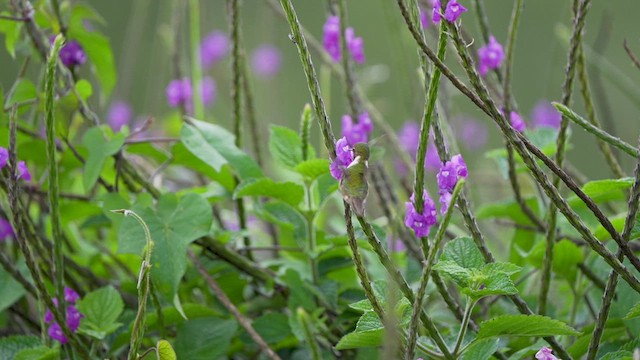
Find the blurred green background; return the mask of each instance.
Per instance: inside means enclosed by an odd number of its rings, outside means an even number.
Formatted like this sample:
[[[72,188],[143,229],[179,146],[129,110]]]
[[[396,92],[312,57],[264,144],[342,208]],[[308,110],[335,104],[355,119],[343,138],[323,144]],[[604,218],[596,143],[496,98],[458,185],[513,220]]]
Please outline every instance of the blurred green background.
[[[159,128],[175,111],[166,106],[165,87],[172,78],[173,66],[170,47],[173,30],[171,23],[177,3],[187,4],[183,1],[151,0],[87,0],[106,20],[105,26],[95,25],[110,38],[118,71],[118,83],[110,101],[124,100],[131,104],[137,117],[155,116]],[[407,120],[418,120],[422,112],[423,97],[417,75],[416,48],[403,23],[394,0],[348,0],[349,23],[364,40],[366,63],[356,67],[358,80],[389,123],[397,129]],[[588,16],[586,30],[586,43],[600,53],[608,67],[590,65],[589,69],[599,117],[606,126],[627,141],[635,144],[640,128],[637,112],[640,107],[640,72],[632,66],[622,46],[625,37],[636,52],[640,54],[640,28],[636,19],[640,11],[640,2],[629,0],[614,1],[595,1]],[[566,58],[566,43],[561,40],[558,29],[569,29],[571,1],[525,0],[514,60],[513,91],[521,114],[529,121],[532,107],[539,99],[559,100]],[[277,76],[267,79],[255,77],[251,80],[259,120],[264,131],[272,123],[297,126],[302,106],[310,99],[296,50],[288,38],[288,25],[261,0],[244,0],[241,11],[242,25],[248,55],[260,44],[273,43],[283,52],[283,68]],[[593,178],[601,178],[609,176],[594,140],[581,130],[574,128],[573,147],[568,156],[581,171]],[[230,125],[230,62],[228,56],[208,73],[217,81],[217,101],[207,109],[208,120]],[[294,0],[302,24],[322,40],[322,26],[326,19],[326,2],[319,0]],[[484,1],[493,33],[500,43],[505,43],[513,1],[490,0]],[[222,0],[201,1],[202,36],[213,30],[227,31],[226,2]],[[452,98],[451,115],[475,117],[488,126],[490,141],[486,148],[498,147],[502,144],[496,127],[467,100],[451,89]],[[345,99],[342,85],[333,77],[328,103],[335,133],[339,132],[341,115],[345,112]],[[0,79],[5,90],[14,81],[19,62],[13,60],[2,49],[1,56]],[[182,35],[181,66],[184,73],[190,71],[186,6],[182,6]],[[481,45],[476,16],[469,0],[461,0],[470,10],[461,17],[466,31]],[[102,118],[110,102],[100,103],[95,95],[91,100]],[[451,52],[447,62],[457,73],[463,74]],[[585,114],[577,88],[573,107]],[[495,165],[484,159],[479,170],[495,171]],[[624,170],[631,172],[633,164],[629,159],[623,159]],[[480,152],[466,154],[463,147],[463,156],[483,158]],[[315,64],[321,69],[321,59],[314,53]],[[81,71],[81,75],[89,75],[86,65]],[[434,46],[432,35],[429,42]]]

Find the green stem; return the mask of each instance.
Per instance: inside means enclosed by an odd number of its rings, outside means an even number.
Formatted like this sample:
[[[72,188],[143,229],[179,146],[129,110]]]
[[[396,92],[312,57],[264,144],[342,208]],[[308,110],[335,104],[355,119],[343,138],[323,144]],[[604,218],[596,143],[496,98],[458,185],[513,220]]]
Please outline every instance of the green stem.
[[[454,349],[453,353],[457,355],[463,342],[468,326],[471,316],[473,308],[476,302],[469,298],[468,298],[466,303],[464,315],[460,330],[459,331]]]
[[[305,339],[310,350],[312,360],[321,360],[322,358],[320,350],[318,345],[314,338],[313,332],[311,328],[311,323],[310,319],[308,315],[303,308],[297,308],[297,316],[298,320],[302,325],[303,330]]]
[[[347,12],[345,4],[345,0],[337,0],[338,15],[340,23],[340,42],[342,58],[341,56],[343,71],[345,75],[344,77],[346,92],[350,114],[354,122],[358,122],[359,107],[354,88],[355,88],[355,79],[352,68],[351,58],[349,55],[346,38],[346,34]]]
[[[189,0],[190,26],[191,65],[192,67],[192,89],[194,117],[198,119],[204,120],[204,108],[202,98],[202,71],[200,47],[200,13],[199,0]]]
[[[311,186],[312,185],[305,181],[305,190],[307,194],[307,202],[308,206],[307,217],[307,221],[309,241],[309,264],[311,272],[312,277],[312,281],[314,285],[318,285],[320,279],[318,270],[315,232],[314,221],[316,213],[313,208],[313,199]]]

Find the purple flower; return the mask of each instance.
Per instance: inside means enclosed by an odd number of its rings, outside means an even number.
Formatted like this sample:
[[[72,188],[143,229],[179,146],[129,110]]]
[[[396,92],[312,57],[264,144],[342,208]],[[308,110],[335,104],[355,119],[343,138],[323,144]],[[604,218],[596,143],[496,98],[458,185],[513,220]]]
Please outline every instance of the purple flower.
[[[202,40],[200,47],[200,55],[202,64],[204,69],[207,70],[225,57],[229,49],[229,40],[226,34],[220,31],[213,31]]]
[[[74,290],[68,287],[64,287],[64,296],[65,302],[69,303],[70,304],[75,304],[76,302],[80,297],[78,293]]]
[[[418,147],[419,143],[420,127],[415,121],[407,121],[398,133],[398,137],[400,144],[405,151],[408,152],[414,161],[416,160]],[[429,139],[429,144],[428,146],[424,165],[426,170],[433,171],[438,170],[441,165],[441,163],[433,137],[431,132]],[[402,163],[398,162],[396,166],[399,172],[406,173],[407,169],[405,169]]]
[[[485,124],[481,122],[471,118],[466,118],[460,120],[456,125],[458,135],[462,142],[465,147],[469,149],[477,149],[481,148],[486,144],[488,136],[488,132]]]
[[[551,105],[549,101],[544,100],[540,100],[535,106],[532,112],[531,117],[535,126],[540,127],[549,127],[557,129],[560,127],[562,117],[560,113]]]
[[[369,136],[373,130],[373,124],[367,112],[358,115],[358,123],[354,123],[352,118],[348,115],[344,115],[342,118],[342,135],[346,138],[348,143],[352,146],[360,142],[367,142]]]
[[[128,124],[131,120],[132,116],[132,110],[128,103],[121,101],[114,101],[110,106],[107,115],[107,121],[111,128],[115,131],[120,131],[123,126]]]
[[[468,11],[466,8],[458,3],[457,0],[451,0],[447,3],[444,16],[447,21],[451,23],[455,22],[460,16],[462,13]]]
[[[363,39],[360,37],[356,37],[353,27],[348,27],[345,31],[345,38],[347,45],[349,51],[351,55],[353,60],[357,63],[361,64],[365,62],[364,48],[363,43]]]
[[[526,128],[526,123],[518,113],[514,111],[510,111],[510,122],[512,126],[515,130],[519,132],[523,132]]]
[[[329,16],[323,27],[323,46],[335,62],[340,61],[341,57],[340,30],[340,18],[337,16]],[[365,59],[363,45],[363,38],[355,36],[355,32],[353,28],[350,27],[345,30],[345,39],[347,47],[354,61],[358,63],[364,63]]]
[[[441,206],[441,214],[444,215],[447,211],[451,202],[452,197],[452,193],[448,192],[443,192],[445,193],[441,193],[439,198],[439,202]]]
[[[504,57],[504,51],[502,45],[496,41],[495,37],[491,36],[490,37],[489,43],[482,47],[478,49],[479,65],[479,71],[482,76],[486,75],[489,69],[495,69],[499,68],[503,61]]]
[[[345,137],[341,137],[336,143],[336,158],[331,162],[330,167],[330,174],[337,180],[341,180],[343,172],[343,168],[348,166],[353,160],[352,148]]]
[[[465,178],[468,176],[468,172],[466,164],[464,160],[460,154],[454,156],[441,167],[437,175],[437,181],[439,189],[440,194],[443,194],[447,192],[452,192],[454,188],[457,183],[459,178]]]
[[[546,347],[543,347],[536,353],[535,358],[539,360],[557,360],[559,359],[552,354],[552,350]]]
[[[432,20],[433,24],[438,23],[441,21],[441,5],[440,0],[435,0],[434,2],[433,0]]]
[[[52,323],[48,330],[48,335],[53,339],[61,343],[61,344],[65,344],[69,341],[63,333],[61,328],[58,323],[53,322],[55,323]]]
[[[325,49],[329,54],[335,62],[339,62],[341,57],[340,34],[340,18],[337,16],[329,16],[323,27],[323,45]]]
[[[264,44],[257,48],[252,55],[252,67],[255,73],[263,77],[271,77],[277,74],[281,68],[282,62],[282,56],[280,50],[272,44]]]
[[[419,15],[420,17],[420,21],[423,28],[424,29],[428,28],[429,24],[430,24],[430,20],[428,16],[426,11],[421,6]]]
[[[185,106],[187,112],[191,113],[193,109],[192,88],[191,81],[187,78],[172,80],[165,90],[167,101],[170,107]],[[201,91],[202,101],[205,106],[209,105],[215,101],[216,89],[215,81],[209,77],[202,78]]]
[[[216,95],[216,84],[214,80],[210,77],[206,77],[202,79],[201,90],[201,94],[203,103],[206,107],[211,104],[215,101]]]
[[[59,56],[60,59],[65,66],[69,68],[79,65],[83,65],[87,60],[87,56],[82,47],[78,42],[74,40],[70,40],[60,49]],[[55,40],[55,35],[50,38],[50,43],[53,44]]]
[[[5,167],[8,161],[9,154],[7,149],[3,147],[0,147],[0,170]]]
[[[431,227],[437,223],[437,213],[435,204],[426,191],[424,191],[423,195],[424,207],[422,214],[417,212],[414,206],[415,193],[411,196],[411,200],[405,203],[406,208],[405,223],[406,226],[412,229],[417,237],[422,237],[427,236]]]
[[[388,237],[387,242],[388,248],[390,252],[402,252],[406,250],[405,244],[400,240],[401,239]]]
[[[6,240],[15,236],[14,231],[11,224],[7,219],[3,218],[0,217],[0,241],[2,241]]]
[[[81,319],[84,317],[78,310],[75,306],[72,305],[67,307],[66,314],[66,321],[68,326],[72,332],[75,332],[78,328],[80,324]]]
[[[31,181],[32,177],[26,164],[24,161],[20,161],[17,165],[18,173],[18,178],[20,178],[27,182]]]

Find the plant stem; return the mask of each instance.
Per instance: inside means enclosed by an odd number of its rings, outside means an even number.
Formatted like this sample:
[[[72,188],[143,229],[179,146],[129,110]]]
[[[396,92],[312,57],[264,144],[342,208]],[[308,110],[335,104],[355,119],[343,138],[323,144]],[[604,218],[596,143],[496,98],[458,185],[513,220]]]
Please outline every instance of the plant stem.
[[[200,47],[200,11],[199,0],[189,0],[190,28],[190,40],[191,52],[192,92],[194,117],[198,119],[204,120],[204,111],[202,95],[202,71]]]
[[[463,342],[466,331],[468,327],[469,320],[470,320],[473,308],[476,302],[471,299],[472,298],[467,298],[467,303],[466,303],[464,315],[460,330],[459,331],[453,353],[457,355]]]
[[[342,64],[344,75],[344,80],[345,84],[347,101],[351,117],[354,122],[358,122],[358,115],[360,112],[358,99],[356,98],[355,89],[355,78],[353,72],[351,59],[347,44],[346,35],[347,12],[345,4],[345,0],[337,0],[337,7],[338,11],[337,14],[339,18],[340,25],[340,35],[341,57]]]
[[[305,339],[309,347],[311,354],[311,360],[321,360],[322,358],[320,350],[318,345],[313,336],[313,330],[312,332],[309,316],[303,308],[297,308],[297,315],[298,321],[302,324],[302,328],[304,333]]]

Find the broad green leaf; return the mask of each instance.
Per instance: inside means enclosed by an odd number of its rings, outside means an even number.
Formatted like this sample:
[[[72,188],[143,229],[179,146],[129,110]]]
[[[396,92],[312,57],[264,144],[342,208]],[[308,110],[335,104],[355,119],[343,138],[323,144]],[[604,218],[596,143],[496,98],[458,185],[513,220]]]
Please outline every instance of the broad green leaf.
[[[95,30],[88,31],[82,22],[86,19],[95,19],[96,17],[85,5],[78,5],[73,7],[71,12],[70,23],[67,34],[69,38],[77,40],[81,45],[86,53],[92,67],[93,72],[101,84],[102,90],[102,99],[108,99],[116,83],[117,77],[115,63],[112,50],[109,39]]]
[[[582,250],[575,244],[568,240],[564,239],[555,244],[553,251],[553,269],[555,274],[570,281],[574,281],[577,274],[577,265],[583,261],[584,261],[584,255]],[[531,264],[541,269],[543,261],[546,245],[545,241],[540,241],[534,248],[527,259]]]
[[[33,336],[12,336],[0,338],[0,359],[14,359],[19,352],[24,349],[29,349],[36,348],[42,346],[41,340],[37,337]]]
[[[82,142],[87,147],[89,154],[86,160],[84,171],[84,187],[87,192],[92,189],[101,173],[107,159],[111,156],[115,155],[120,149],[124,143],[124,134],[120,133],[114,134],[111,139],[105,138],[105,133],[111,133],[105,128],[97,127],[93,127],[84,134]]]
[[[456,262],[448,260],[439,261],[434,267],[434,270],[452,279],[458,286],[462,287],[466,287],[470,286],[471,279],[473,274],[471,270],[460,266]]]
[[[620,351],[616,351],[608,353],[601,357],[600,360],[634,360],[634,357],[632,352],[631,351],[623,350],[618,350]]]
[[[215,171],[208,163],[195,156],[190,150],[188,150],[182,142],[177,142],[172,148],[172,164],[182,165],[199,173],[208,177],[231,192],[236,185],[236,181],[233,176],[229,167],[223,167],[220,172]]]
[[[501,272],[487,273],[483,273],[473,276],[477,279],[474,279],[476,283],[482,283],[478,288],[464,288],[462,291],[475,299],[479,299],[485,296],[496,295],[511,295],[519,293],[510,277],[505,273]],[[478,280],[479,277],[483,280]]]
[[[15,45],[20,35],[20,30],[22,26],[23,22],[19,21],[15,21],[6,19],[0,19],[0,32],[5,34],[5,47],[7,51],[12,58],[15,58]],[[6,16],[12,16],[14,15],[6,11],[2,11],[0,14]]]
[[[184,274],[187,265],[186,248],[193,241],[208,234],[212,223],[212,211],[210,205],[202,196],[195,194],[188,194],[178,199],[172,194],[165,194],[158,199],[156,211],[145,207],[139,208],[134,207],[134,211],[143,219],[149,228],[154,245],[152,255],[152,270],[151,275],[155,285],[168,301],[172,301],[177,290],[180,280]],[[136,220],[127,216],[122,222],[119,232],[118,253],[126,253],[141,254],[145,244],[145,238],[143,230]]]
[[[176,339],[174,343],[175,351],[178,359],[201,360],[206,360],[217,359],[223,356],[227,351],[230,345],[231,340],[235,335],[237,325],[235,321],[212,317],[189,320],[178,327]]]
[[[537,337],[563,335],[578,335],[581,333],[562,322],[545,316],[535,315],[503,315],[481,323],[477,337],[480,339],[485,338],[504,336],[516,336]]]
[[[175,352],[173,348],[170,343],[166,340],[159,340],[156,346],[156,352],[157,360],[177,360],[177,357]]]
[[[30,349],[23,349],[15,356],[14,360],[56,360],[60,358],[60,348],[51,348],[44,346],[34,348]]]
[[[306,161],[301,162],[295,166],[294,170],[305,178],[309,181],[312,181],[324,174],[328,174],[330,162],[326,159],[311,159]]]
[[[307,248],[308,231],[306,219],[293,207],[281,201],[271,201],[262,205],[267,217],[268,216],[271,221],[288,228],[292,230],[294,234],[295,240],[301,248]]]
[[[460,237],[451,241],[446,245],[442,256],[442,260],[447,260],[452,261],[461,267],[469,269],[482,267],[485,263],[481,253],[480,252],[472,239],[468,237]]]
[[[26,292],[22,285],[15,280],[9,273],[5,271],[3,267],[0,267],[0,312],[1,312],[12,305],[21,298]]]
[[[293,206],[298,206],[304,195],[304,188],[297,184],[290,182],[282,182],[278,183],[269,178],[264,178],[247,180],[237,186],[233,196],[235,199],[247,196],[263,196],[281,200]]]
[[[631,308],[624,318],[627,320],[633,319],[639,317],[640,317],[640,302],[639,302]]]
[[[6,102],[7,105],[10,106],[14,104],[36,99],[38,95],[36,88],[32,81],[28,79],[20,79],[15,87],[14,91],[9,95],[10,97]]]
[[[181,141],[188,150],[219,173],[224,165],[229,164],[235,171],[241,179],[246,180],[252,178],[259,178],[263,177],[262,171],[255,161],[249,156],[235,145],[235,136],[220,126],[193,119],[191,119],[191,124],[184,124],[180,136]]]
[[[81,321],[80,332],[102,340],[110,333],[114,331],[121,325],[117,321],[124,308],[124,304],[120,295],[115,288],[108,286],[94,291],[88,294],[78,302],[78,309],[84,316]]]
[[[256,318],[253,322],[253,327],[267,343],[272,344],[279,342],[292,335],[291,329],[289,324],[289,320],[287,315],[280,313],[269,313]]]
[[[626,198],[624,191],[630,188],[633,184],[633,178],[627,177],[628,178],[614,179],[608,179],[591,181],[584,184],[581,188],[585,194],[592,198],[596,202],[603,202],[615,200],[621,200]],[[584,205],[584,202],[575,195],[573,195],[568,199],[568,203],[572,206],[577,206]]]
[[[303,161],[302,152],[302,142],[297,132],[288,128],[280,126],[272,125],[270,130],[271,134],[269,142],[269,147],[271,154],[275,161],[289,168],[294,168]],[[312,146],[308,146],[308,158],[310,159],[315,157],[315,152]]]
[[[593,323],[581,329],[583,334],[576,339],[567,349],[569,353],[573,358],[578,359],[587,353],[593,330],[595,326]],[[621,318],[610,318],[606,322],[603,334],[600,341],[603,344],[610,342],[615,339],[619,339],[624,336],[626,336],[628,330]]]
[[[483,205],[478,209],[477,216],[478,220],[499,218],[506,219],[510,219],[516,222],[516,223],[530,225],[531,221],[522,211],[518,203],[512,200],[507,201],[491,203]],[[525,203],[536,213],[538,213],[538,203],[537,199],[532,197],[525,200]]]
[[[93,94],[93,90],[92,86],[90,82],[84,79],[80,79],[75,85],[75,88],[79,95],[81,99],[85,101]]]
[[[359,332],[355,332],[349,333],[342,337],[336,346],[336,350],[341,350],[361,348],[370,347],[377,347],[382,345],[384,336],[384,332],[383,329],[374,330]]]
[[[521,267],[511,263],[499,262],[495,262],[493,263],[489,263],[482,266],[482,272],[489,275],[496,273],[504,273],[508,275],[512,275],[516,274],[521,271]]]
[[[490,338],[477,341],[470,345],[462,355],[461,360],[488,360],[491,356],[498,348],[499,339],[492,339]]]

